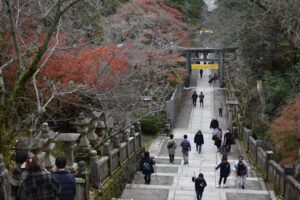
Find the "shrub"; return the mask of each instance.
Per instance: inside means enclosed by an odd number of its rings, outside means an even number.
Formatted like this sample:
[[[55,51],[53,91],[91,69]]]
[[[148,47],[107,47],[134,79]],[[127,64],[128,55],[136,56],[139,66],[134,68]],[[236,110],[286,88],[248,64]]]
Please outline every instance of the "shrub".
[[[160,114],[157,116],[153,114],[148,116],[145,119],[141,120],[141,123],[142,133],[146,134],[150,134],[153,135],[159,133],[163,133],[164,129],[165,121],[165,114]]]

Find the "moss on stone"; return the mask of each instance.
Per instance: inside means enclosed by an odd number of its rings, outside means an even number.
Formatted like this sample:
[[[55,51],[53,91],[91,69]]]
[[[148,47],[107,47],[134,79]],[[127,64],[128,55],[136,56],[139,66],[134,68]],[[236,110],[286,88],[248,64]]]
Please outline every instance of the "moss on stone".
[[[140,158],[141,158],[144,151],[144,148],[142,148],[139,150],[132,156],[126,161],[124,162],[120,168],[116,170],[116,171],[104,184],[101,190],[96,191],[95,200],[100,200],[98,199],[105,200],[112,200],[110,199],[115,198],[120,197],[127,183],[131,183],[135,176],[137,169],[138,171],[138,166]]]

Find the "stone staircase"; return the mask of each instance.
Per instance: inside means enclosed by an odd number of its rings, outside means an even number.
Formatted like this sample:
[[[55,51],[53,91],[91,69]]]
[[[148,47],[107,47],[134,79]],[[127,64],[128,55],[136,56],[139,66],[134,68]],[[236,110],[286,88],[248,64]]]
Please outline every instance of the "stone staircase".
[[[205,95],[204,102],[204,107],[200,108],[198,102],[196,107],[192,109],[183,109],[179,112],[190,112],[190,118],[186,119],[176,119],[181,124],[186,124],[179,120],[188,120],[188,127],[178,127],[173,130],[174,137],[176,142],[179,146],[184,134],[187,134],[192,146],[192,150],[189,156],[189,165],[183,165],[183,163],[180,146],[176,151],[174,164],[170,164],[166,146],[168,138],[164,136],[159,136],[150,148],[150,155],[155,157],[156,164],[155,167],[155,172],[152,176],[152,181],[150,185],[144,184],[143,174],[138,173],[132,183],[127,185],[120,199],[149,200],[192,200],[196,199],[194,184],[191,179],[194,175],[198,176],[199,173],[203,173],[207,183],[203,196],[203,200],[258,200],[271,200],[276,199],[274,193],[264,181],[252,165],[248,163],[250,167],[248,176],[244,190],[237,189],[235,173],[233,171],[227,181],[227,188],[217,188],[219,176],[219,171],[215,171],[215,167],[221,160],[221,155],[215,151],[216,149],[211,138],[212,136],[209,129],[211,119],[216,116],[217,106],[220,102],[224,102],[224,97],[218,88],[208,86],[208,74],[204,74],[202,79],[198,78],[196,90],[198,94],[202,91]],[[239,155],[243,155],[246,161],[248,161],[242,150],[240,143],[236,140],[236,144],[232,147],[230,154],[228,158],[232,168]],[[201,154],[197,153],[195,145],[193,142],[194,135],[199,128],[204,133],[204,143]],[[225,130],[226,126],[226,118],[218,118],[221,127]],[[198,70],[192,73],[199,73]],[[225,112],[222,116],[226,116]]]

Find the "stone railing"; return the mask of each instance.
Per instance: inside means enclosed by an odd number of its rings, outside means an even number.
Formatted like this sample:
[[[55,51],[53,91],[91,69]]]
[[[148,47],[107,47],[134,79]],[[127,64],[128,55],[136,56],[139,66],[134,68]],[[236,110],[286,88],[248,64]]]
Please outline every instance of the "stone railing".
[[[42,168],[52,172],[56,171],[55,164],[55,159],[52,153],[55,146],[60,146],[67,161],[67,170],[71,171],[75,176],[77,189],[76,196],[76,200],[88,200],[90,186],[97,189],[97,193],[104,192],[103,187],[110,178],[121,179],[127,172],[131,177],[135,175],[138,168],[138,164],[143,151],[142,144],[141,131],[140,122],[136,123],[124,132],[116,135],[119,131],[118,127],[116,124],[107,131],[106,127],[102,124],[101,113],[94,112],[86,116],[82,114],[74,123],[77,128],[79,133],[58,133],[50,130],[47,123],[42,124],[41,131],[37,134],[33,134],[31,140],[25,140],[21,138],[16,145],[16,149],[24,149],[39,156],[42,162]],[[8,172],[4,167],[2,156],[0,154],[0,199],[6,200],[10,199],[10,177]],[[112,136],[104,145],[99,146],[105,137]],[[126,167],[125,173],[119,173],[120,169]],[[117,197],[118,192],[114,193],[110,193],[112,197]],[[125,180],[122,182],[123,186],[117,190],[124,188]]]
[[[295,169],[297,166],[284,165],[282,168],[276,161],[272,160],[273,152],[271,151],[265,151],[261,146],[261,140],[255,140],[252,134],[252,130],[251,130],[243,126],[243,132],[242,130],[243,138],[247,150],[252,156],[253,160],[257,165],[260,170],[267,180],[269,180],[273,185],[275,190],[279,193],[285,198],[289,200],[300,200],[300,182],[294,177],[297,175]],[[299,159],[300,157],[300,151],[299,153]],[[295,163],[300,163],[299,161]]]
[[[179,84],[178,84],[171,98],[171,99],[166,102],[166,111],[167,121],[168,119],[173,127],[174,124],[179,111],[181,98],[182,98],[182,94],[183,86]]]

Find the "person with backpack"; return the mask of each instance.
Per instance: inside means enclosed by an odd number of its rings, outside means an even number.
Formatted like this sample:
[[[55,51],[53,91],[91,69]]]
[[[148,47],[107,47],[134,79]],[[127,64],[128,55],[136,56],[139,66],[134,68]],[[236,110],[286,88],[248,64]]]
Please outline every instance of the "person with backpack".
[[[196,105],[196,104],[198,96],[195,90],[192,96],[193,104],[195,107]]]
[[[171,164],[174,164],[174,161],[175,151],[177,147],[177,145],[174,140],[173,137],[174,139],[174,135],[172,134],[171,133],[170,138],[167,143],[167,147],[170,161]]]
[[[201,92],[199,96],[200,104],[200,108],[201,106],[201,104],[203,108],[203,106],[204,96],[202,92]]]
[[[229,151],[229,153],[231,149],[231,145],[235,144],[235,140],[233,135],[228,128],[224,136],[224,141],[227,143]]]
[[[67,162],[65,157],[60,156],[56,158],[55,163],[57,170],[53,175],[54,177],[60,185],[61,187],[61,191],[57,196],[58,199],[61,200],[73,200],[75,199],[76,191],[76,183],[74,175],[66,170],[65,168],[66,166],[66,162]]]
[[[204,145],[204,140],[203,135],[201,131],[202,130],[198,130],[194,137],[194,143],[196,143],[196,149],[199,153],[200,155],[202,148],[203,143]]]
[[[150,184],[151,182],[151,174],[155,173],[154,172],[153,164],[154,165],[155,165],[155,161],[151,158],[150,159],[150,154],[147,150],[144,154],[144,156],[141,161],[141,168],[142,172],[144,175],[145,184]]]
[[[212,76],[210,75],[209,74],[209,78],[208,82],[211,87],[211,84],[213,80]]]
[[[197,200],[201,200],[202,198],[202,194],[203,196],[204,189],[207,185],[207,184],[202,173],[201,172],[197,178],[194,176],[192,179],[192,180],[195,184],[195,188],[197,199]]]
[[[219,128],[219,123],[216,117],[214,117],[210,124],[210,128],[213,136],[216,134]]]
[[[227,177],[230,175],[231,171],[230,167],[230,163],[228,161],[226,157],[223,157],[221,163],[214,169],[217,170],[220,168],[220,175],[218,188],[220,188],[221,187],[222,179],[224,179],[223,182],[223,188],[227,187],[226,186]]]
[[[184,163],[184,165],[190,164],[189,163],[188,161],[189,151],[191,151],[191,147],[190,143],[187,139],[187,135],[184,135],[184,139],[181,143],[183,157]]]
[[[248,174],[248,164],[244,161],[242,156],[239,156],[238,159],[239,160],[235,163],[234,168],[237,174],[237,185],[239,189],[241,189],[239,188],[245,189],[246,177]]]
[[[29,153],[25,150],[17,150],[16,153],[16,157],[15,159],[17,166],[13,171],[11,181],[11,198],[12,200],[16,200],[19,199],[18,196],[18,191],[20,183],[20,179],[21,175],[26,169],[26,161],[28,154]]]

